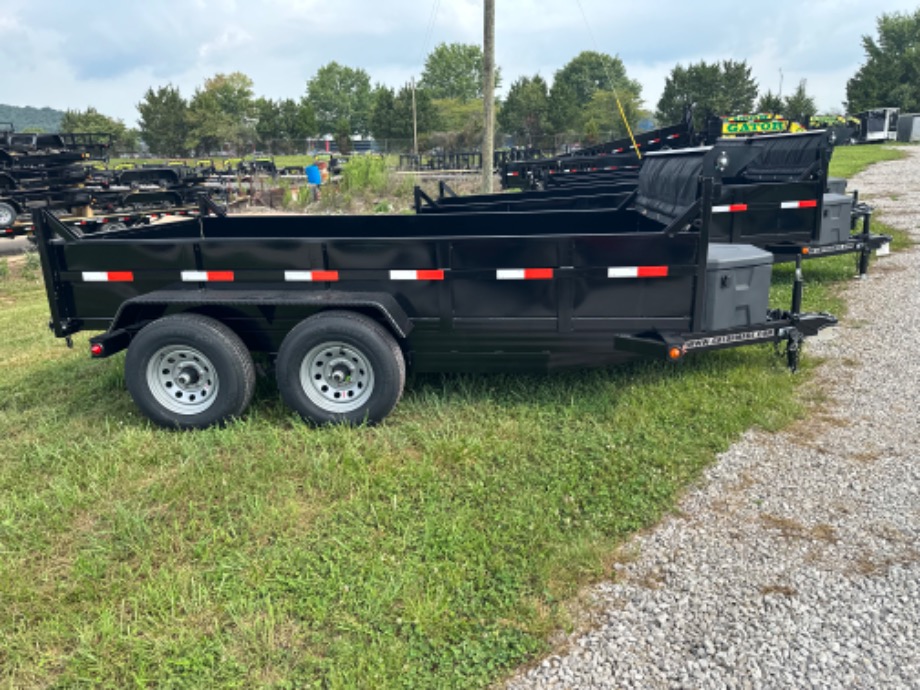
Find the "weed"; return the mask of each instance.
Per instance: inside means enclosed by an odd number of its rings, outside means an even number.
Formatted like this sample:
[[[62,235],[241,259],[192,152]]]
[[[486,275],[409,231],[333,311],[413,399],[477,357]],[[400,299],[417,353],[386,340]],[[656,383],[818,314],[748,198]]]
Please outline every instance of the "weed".
[[[33,248],[29,248],[24,253],[25,258],[21,268],[21,274],[23,278],[29,281],[35,281],[38,277],[41,267],[39,252]]]

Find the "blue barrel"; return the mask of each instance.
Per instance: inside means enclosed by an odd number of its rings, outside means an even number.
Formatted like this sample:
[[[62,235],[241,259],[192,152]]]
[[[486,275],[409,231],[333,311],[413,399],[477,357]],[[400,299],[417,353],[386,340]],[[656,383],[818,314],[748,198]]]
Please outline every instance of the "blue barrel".
[[[321,174],[319,169],[315,164],[306,167],[305,170],[306,175],[308,184],[320,185],[322,181]]]

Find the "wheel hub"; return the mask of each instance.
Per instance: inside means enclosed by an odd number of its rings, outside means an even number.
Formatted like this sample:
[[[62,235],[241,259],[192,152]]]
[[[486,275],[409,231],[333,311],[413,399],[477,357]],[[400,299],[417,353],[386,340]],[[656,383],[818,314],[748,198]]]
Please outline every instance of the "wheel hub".
[[[301,369],[301,382],[305,392],[312,401],[326,411],[335,412],[346,412],[356,409],[365,403],[373,390],[374,378],[372,367],[364,354],[352,346],[341,342],[330,342],[312,348],[305,357]]]
[[[180,346],[168,346],[161,349],[150,359],[147,374],[147,382],[151,392],[158,401],[173,412],[181,414],[196,414],[208,409],[216,398],[218,383],[217,373],[211,361],[201,352],[193,348]]]

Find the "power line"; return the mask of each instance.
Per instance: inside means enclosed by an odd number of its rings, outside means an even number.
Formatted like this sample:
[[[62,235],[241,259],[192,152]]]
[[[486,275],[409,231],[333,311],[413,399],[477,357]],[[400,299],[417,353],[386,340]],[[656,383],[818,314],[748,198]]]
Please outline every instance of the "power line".
[[[436,22],[440,4],[440,0],[434,0],[426,29],[426,33],[422,53],[419,60],[419,64],[423,64],[424,59],[429,47],[433,32]]]
[[[606,63],[602,61],[604,69],[607,74],[611,89],[613,93],[623,121],[638,158],[641,159],[642,155],[636,142],[633,133],[618,95],[614,79]],[[590,23],[584,10],[581,0],[576,0],[595,50],[599,54],[601,52]]]

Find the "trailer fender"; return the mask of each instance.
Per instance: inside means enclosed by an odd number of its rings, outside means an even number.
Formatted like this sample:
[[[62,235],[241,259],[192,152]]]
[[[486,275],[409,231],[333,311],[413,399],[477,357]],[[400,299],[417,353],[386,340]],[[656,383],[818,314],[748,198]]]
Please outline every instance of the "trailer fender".
[[[109,329],[109,334],[121,330],[131,330],[141,321],[149,320],[151,311],[162,313],[167,307],[180,306],[189,310],[201,307],[278,306],[301,306],[314,308],[318,311],[333,309],[351,309],[371,312],[387,325],[398,338],[405,339],[412,330],[412,323],[393,295],[387,293],[327,291],[305,292],[285,290],[260,290],[254,289],[212,290],[206,289],[182,289],[154,291],[125,301],[120,307]]]

